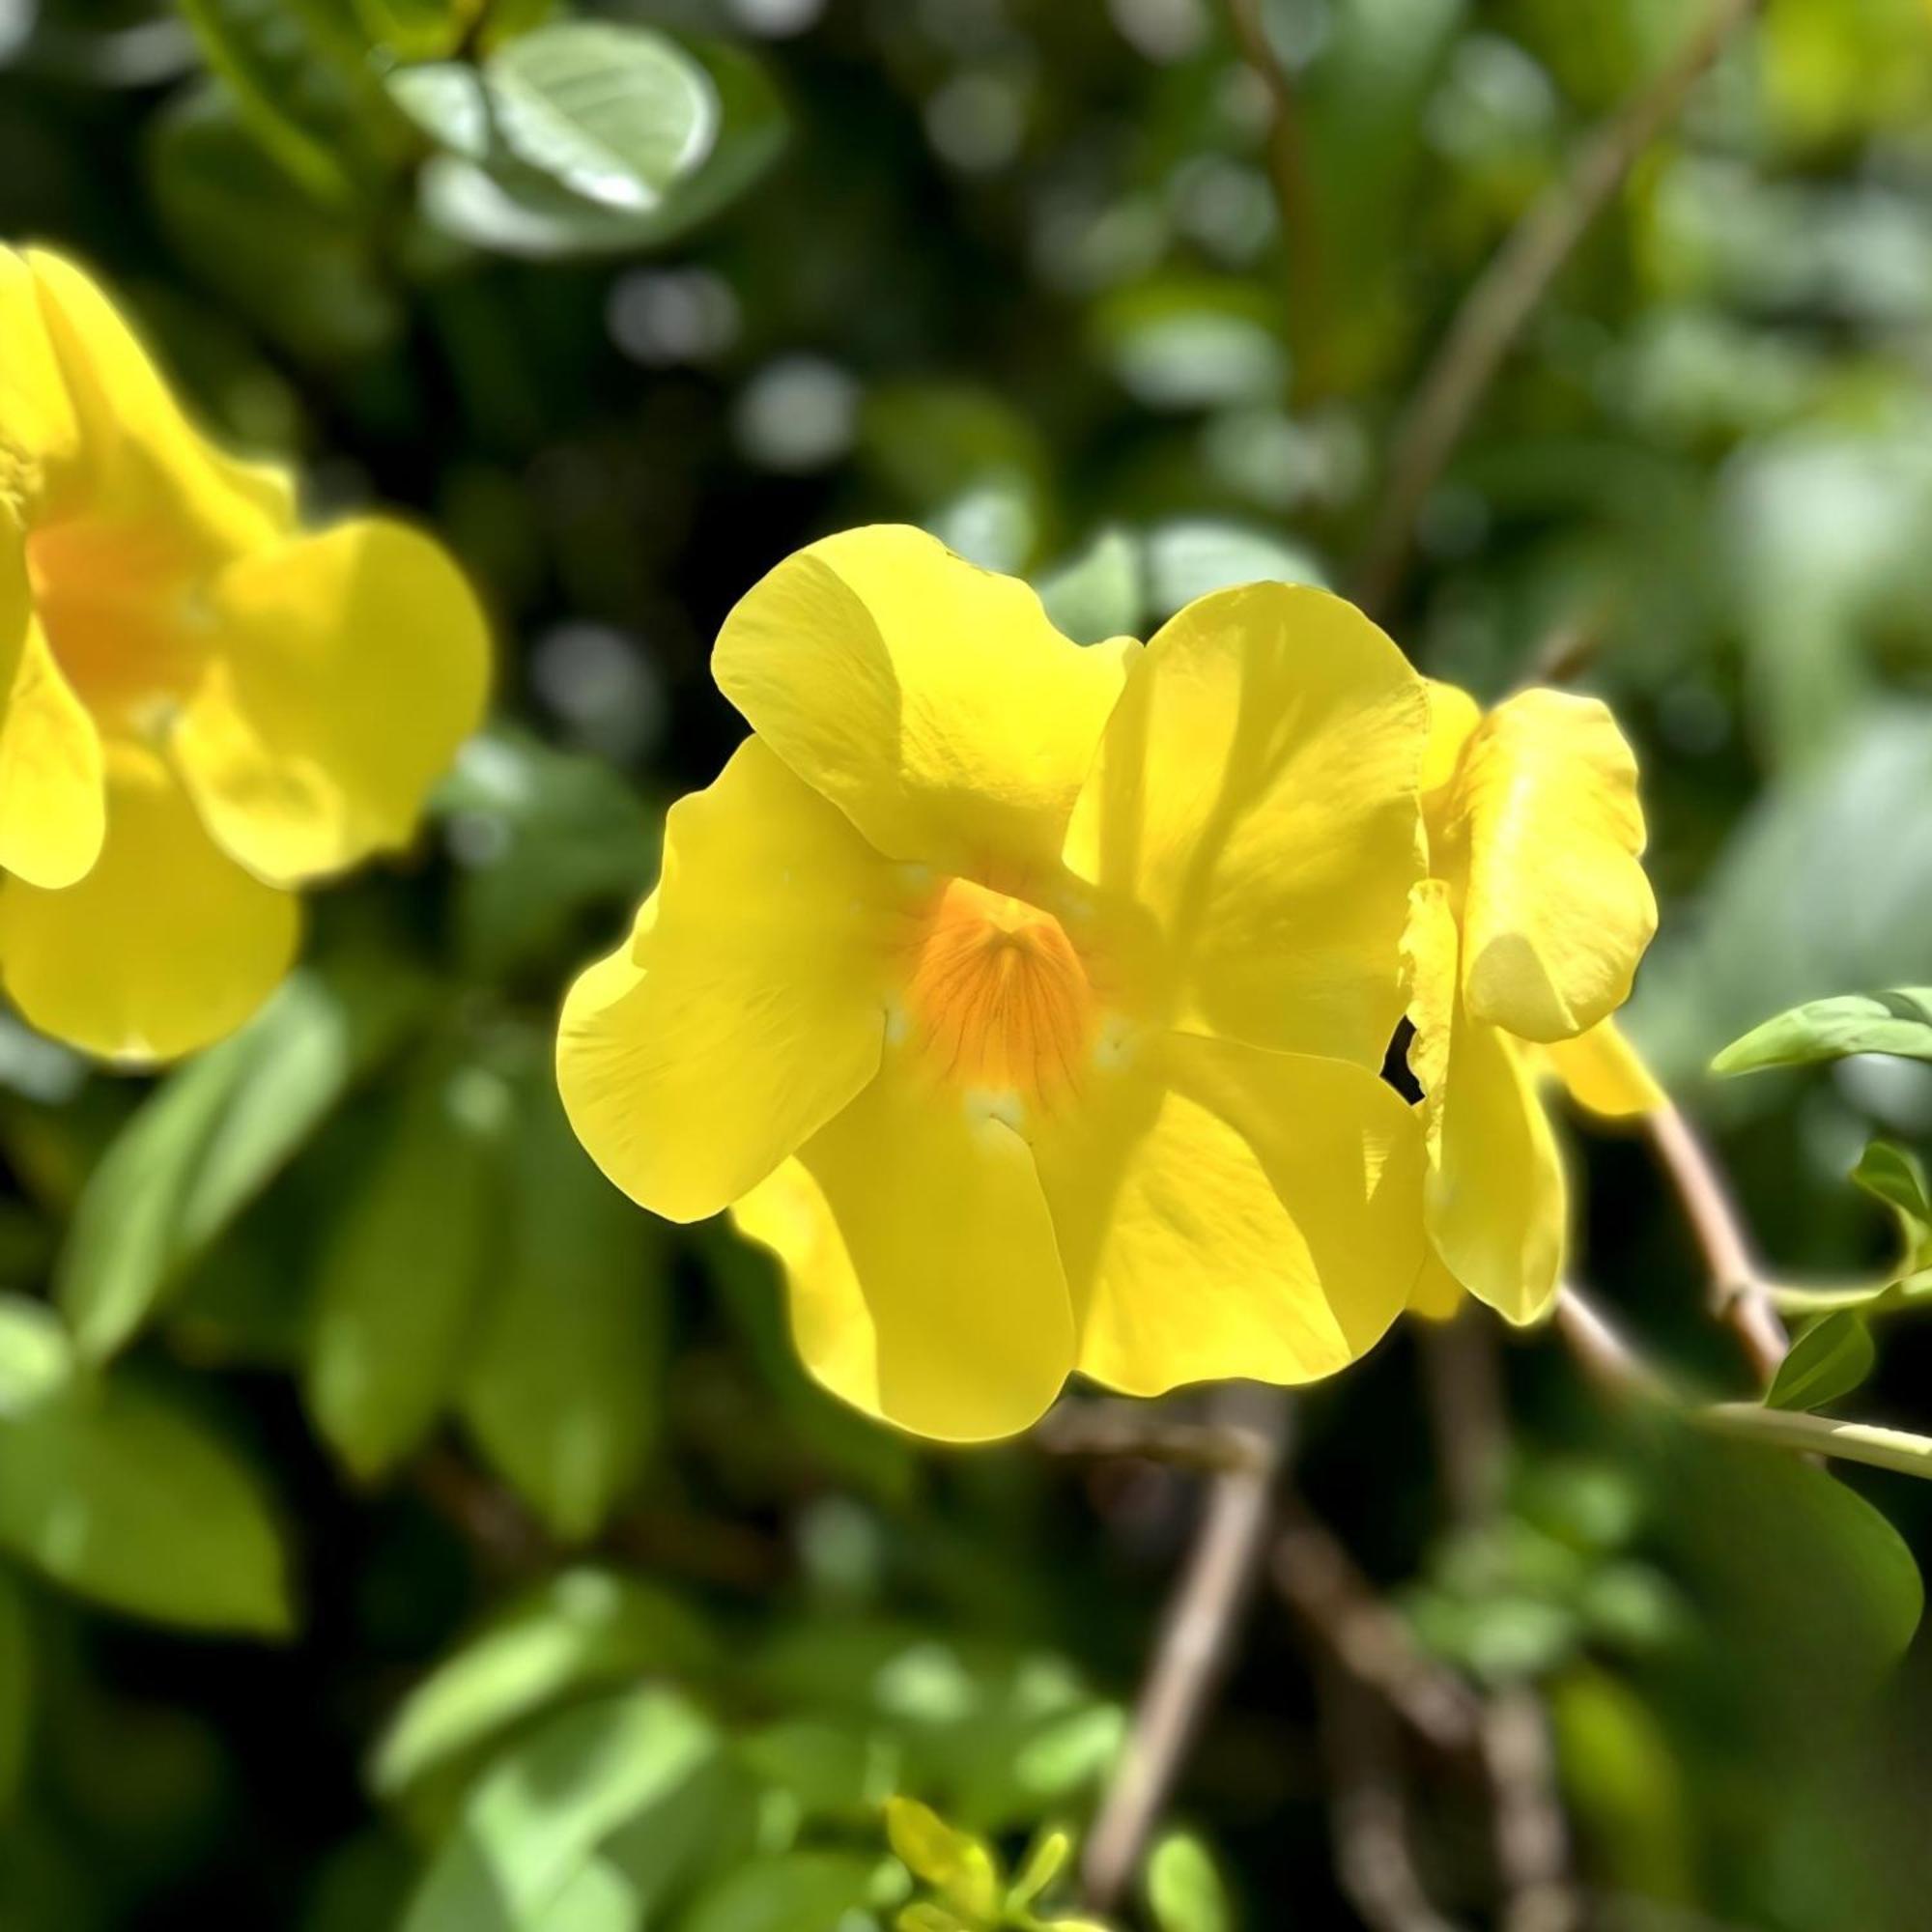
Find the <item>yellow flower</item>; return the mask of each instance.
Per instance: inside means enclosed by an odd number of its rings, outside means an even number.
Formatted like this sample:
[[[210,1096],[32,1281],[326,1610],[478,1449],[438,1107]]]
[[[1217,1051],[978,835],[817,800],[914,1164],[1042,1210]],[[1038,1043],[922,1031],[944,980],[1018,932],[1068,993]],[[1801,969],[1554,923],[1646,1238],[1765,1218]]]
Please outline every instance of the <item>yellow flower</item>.
[[[313,533],[299,526],[287,475],[231,459],[199,437],[104,294],[74,267],[52,254],[0,250],[0,980],[35,1026],[102,1058],[146,1063],[192,1050],[240,1025],[284,975],[299,941],[298,887],[409,839],[428,786],[479,719],[488,678],[488,635],[457,566],[428,538],[389,519],[358,518]]]
[[[1405,947],[1411,992],[1409,1066],[1422,1090],[1429,1158],[1424,1212],[1435,1256],[1419,1280],[1414,1306],[1429,1315],[1452,1313],[1463,1287],[1516,1323],[1535,1320],[1551,1301],[1566,1249],[1568,1209],[1562,1162],[1537,1089],[1544,1075],[1560,1076],[1580,1105],[1612,1118],[1648,1111],[1662,1097],[1608,1016],[1627,999],[1636,966],[1656,928],[1656,903],[1639,861],[1645,840],[1634,759],[1607,709],[1597,700],[1537,688],[1517,695],[1484,717],[1460,689],[1431,684],[1432,729],[1423,788],[1433,875],[1414,889]]]
[[[754,727],[715,783],[670,810],[662,878],[624,946],[582,976],[562,1012],[558,1079],[577,1132],[612,1180],[650,1209],[688,1222],[724,1209],[785,1264],[796,1343],[813,1375],[851,1403],[924,1435],[960,1441],[1007,1435],[1037,1418],[1072,1369],[1135,1394],[1229,1375],[1295,1383],[1336,1371],[1371,1347],[1405,1304],[1422,1261],[1420,1134],[1412,1115],[1374,1073],[1404,1008],[1399,951],[1408,891],[1423,869],[1417,782],[1429,727],[1426,690],[1389,640],[1348,605],[1318,591],[1266,583],[1207,596],[1175,617],[1144,651],[1126,639],[1082,650],[1058,634],[1025,585],[974,569],[915,529],[877,526],[826,539],[781,564],[729,615],[713,656],[717,681]]]

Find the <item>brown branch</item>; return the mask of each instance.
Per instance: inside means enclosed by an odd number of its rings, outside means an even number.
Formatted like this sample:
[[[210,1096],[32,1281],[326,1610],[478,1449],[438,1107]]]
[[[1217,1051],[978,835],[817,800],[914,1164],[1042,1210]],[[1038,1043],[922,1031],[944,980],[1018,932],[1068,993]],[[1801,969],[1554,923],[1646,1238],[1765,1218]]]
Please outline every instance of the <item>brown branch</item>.
[[[1740,1217],[1707,1149],[1681,1111],[1669,1102],[1643,1118],[1653,1147],[1681,1202],[1708,1268],[1712,1312],[1733,1330],[1756,1377],[1768,1386],[1789,1350],[1789,1337],[1768,1287],[1755,1263]]]
[[[1143,1401],[1067,1399],[1060,1403],[1033,1429],[1032,1442],[1049,1454],[1077,1459],[1136,1458],[1208,1474],[1272,1471],[1277,1452],[1273,1440],[1251,1428],[1172,1418]]]
[[[1082,1872],[1086,1902],[1096,1911],[1112,1911],[1127,1888],[1199,1728],[1250,1588],[1269,1520],[1273,1480],[1287,1453],[1291,1407],[1285,1391],[1234,1382],[1215,1392],[1212,1422],[1219,1430],[1243,1433],[1263,1448],[1246,1466],[1222,1470],[1209,1485],[1202,1524],[1174,1591],[1135,1709],[1128,1736],[1087,1844]]]
[[[1670,63],[1587,137],[1568,170],[1543,193],[1509,234],[1458,310],[1405,418],[1391,461],[1389,486],[1355,573],[1356,601],[1374,614],[1386,611],[1400,592],[1407,569],[1417,517],[1524,325],[1588,228],[1613,197],[1639,156],[1675,115],[1689,91],[1753,10],[1756,0],[1712,0],[1709,15]]]
[[[1363,1687],[1376,1692],[1431,1747],[1449,1755],[1468,1754],[1477,1747],[1482,1707],[1469,1687],[1420,1650],[1404,1620],[1380,1598],[1334,1534],[1291,1494],[1280,1507],[1282,1528],[1271,1552],[1268,1575],[1276,1590],[1328,1654]]]
[[[1317,226],[1299,106],[1293,80],[1269,39],[1260,0],[1227,0],[1231,26],[1240,55],[1265,89],[1269,109],[1266,148],[1268,171],[1279,218],[1289,277],[1288,318],[1303,357],[1299,385],[1304,395],[1321,390],[1324,378],[1315,359],[1325,338],[1326,311],[1321,240]]]
[[[1480,1738],[1493,1802],[1496,1859],[1506,1896],[1499,1921],[1501,1932],[1574,1932],[1581,1918],[1581,1903],[1571,1879],[1569,1831],[1558,1794],[1556,1772],[1543,1701],[1532,1687],[1518,1684],[1495,1690],[1485,1708]]]
[[[1623,1337],[1585,1291],[1572,1282],[1559,1286],[1553,1312],[1553,1328],[1591,1379],[1605,1392],[1616,1397],[1660,1396],[1667,1392],[1662,1378]]]

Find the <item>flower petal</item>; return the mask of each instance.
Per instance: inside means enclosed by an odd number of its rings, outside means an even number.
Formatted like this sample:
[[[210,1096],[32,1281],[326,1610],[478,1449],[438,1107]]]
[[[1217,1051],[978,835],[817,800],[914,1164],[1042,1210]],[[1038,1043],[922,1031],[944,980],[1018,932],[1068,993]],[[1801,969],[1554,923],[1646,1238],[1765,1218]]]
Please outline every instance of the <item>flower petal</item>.
[[[368,518],[256,552],[224,569],[211,587],[211,618],[217,642],[196,690],[177,720],[170,745],[182,776],[217,840],[252,870],[277,884],[295,884],[346,868],[375,850],[404,846],[413,834],[427,790],[481,718],[489,672],[488,633],[471,591],[447,553],[429,538],[398,523]]]
[[[47,892],[12,877],[0,886],[0,978],[29,1021],[43,1032],[104,1059],[147,1064],[173,1058],[217,1039],[247,1020],[288,971],[299,940],[298,900],[255,879],[213,843],[187,799],[156,756],[119,740],[107,752],[107,831],[99,859],[79,884]]]
[[[71,473],[78,449],[78,431],[63,376],[43,321],[34,273],[25,258],[0,246],[0,338],[7,346],[0,363],[0,501],[10,500],[17,512],[40,507],[44,491],[56,491]]]
[[[1065,1276],[1030,1150],[1005,1122],[927,1080],[903,1055],[893,1053],[872,1084],[789,1161],[737,1205],[732,1217],[742,1233],[774,1250],[787,1268],[794,1341],[813,1377],[850,1404],[922,1435],[949,1441],[985,1441],[1024,1430],[1051,1405],[1073,1362],[1074,1333]]]
[[[1081,1322],[1081,1372],[1132,1394],[1151,1395],[1183,1382],[1235,1376],[1292,1385],[1331,1374],[1366,1353],[1404,1307],[1423,1258],[1420,1129],[1409,1111],[1378,1078],[1345,1062],[1261,1051],[1233,1042],[1171,1034],[1122,1073],[1096,1077],[1079,1113],[1038,1134],[1034,1147]]]
[[[1458,937],[1445,882],[1432,879],[1416,887],[1403,947],[1412,993],[1408,1015],[1417,1030],[1408,1062],[1421,1087],[1430,1166],[1425,1192],[1427,1227],[1441,1261],[1457,1281],[1514,1323],[1529,1322],[1546,1312],[1554,1293],[1565,1253],[1568,1210],[1564,1175],[1553,1135],[1536,1090],[1531,1050],[1469,1013],[1457,993]]]
[[[1573,1100],[1583,1109],[1606,1119],[1631,1119],[1659,1109],[1668,1103],[1666,1094],[1613,1020],[1605,1020],[1573,1039],[1553,1042],[1543,1049],[1547,1063],[1563,1082]]]
[[[711,788],[679,801],[667,817],[664,879],[627,944],[581,977],[564,1003],[557,1051],[558,1082],[575,1132],[612,1181],[643,1206],[675,1221],[715,1214],[754,1185],[852,1099],[877,1071],[885,1027],[887,952],[898,907],[893,872],[840,815],[754,738],[744,742]]]
[[[1211,594],[1181,611],[1134,665],[1072,818],[1065,862],[1083,879],[1151,909],[1163,931],[1167,959],[1145,970],[1170,974],[1170,1009],[1182,1026],[1198,1022],[1259,1046],[1339,1056],[1378,1068],[1402,1008],[1396,959],[1407,891],[1422,867],[1417,781],[1430,724],[1425,687],[1388,639],[1349,604],[1316,589],[1269,583]]]
[[[1468,870],[1464,910],[1463,992],[1471,1013],[1526,1039],[1548,1042],[1577,1036],[1614,1010],[1628,997],[1634,970],[1657,926],[1656,901],[1638,860],[1646,840],[1634,756],[1605,705],[1594,699],[1536,688],[1520,694],[1489,714],[1463,752],[1454,812],[1467,838]]]
[[[284,472],[233,460],[205,440],[188,421],[142,345],[100,288],[81,270],[56,254],[35,248],[25,255],[39,292],[39,306],[78,427],[75,487],[86,491],[88,515],[100,523],[125,525],[158,518],[193,555],[233,554],[269,541],[294,525],[294,490]]]
[[[1428,1321],[1439,1322],[1453,1320],[1462,1310],[1467,1298],[1462,1286],[1451,1273],[1432,1244],[1410,1293],[1407,1311]]]
[[[1421,787],[1426,797],[1438,791],[1453,780],[1463,747],[1481,722],[1482,713],[1475,699],[1460,688],[1440,680],[1426,680],[1430,708],[1430,731],[1422,769]]]
[[[882,525],[829,536],[781,562],[743,598],[722,628],[712,662],[718,685],[792,771],[841,808],[881,853],[981,880],[994,871],[1003,890],[1021,891],[1029,875],[1055,870],[1067,814],[1122,685],[1124,643],[1081,649],[1054,630],[1028,585],[971,566],[920,529]]]

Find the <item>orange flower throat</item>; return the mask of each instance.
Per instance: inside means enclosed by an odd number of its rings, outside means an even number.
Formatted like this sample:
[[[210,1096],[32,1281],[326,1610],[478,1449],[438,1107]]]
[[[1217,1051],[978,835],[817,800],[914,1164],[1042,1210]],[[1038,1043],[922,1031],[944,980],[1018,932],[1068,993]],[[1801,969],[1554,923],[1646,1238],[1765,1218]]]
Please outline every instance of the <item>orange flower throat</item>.
[[[912,1034],[938,1071],[967,1086],[1037,1099],[1072,1085],[1093,1031],[1094,1001],[1083,962],[1056,916],[1014,897],[956,877],[946,885],[928,911],[914,949],[907,993]]]

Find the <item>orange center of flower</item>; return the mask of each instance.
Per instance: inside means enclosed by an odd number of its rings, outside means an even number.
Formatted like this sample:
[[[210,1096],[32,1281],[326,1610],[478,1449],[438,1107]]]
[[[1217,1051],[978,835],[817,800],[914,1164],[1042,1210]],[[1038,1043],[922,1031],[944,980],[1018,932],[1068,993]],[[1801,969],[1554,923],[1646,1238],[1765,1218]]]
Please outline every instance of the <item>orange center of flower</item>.
[[[965,1085],[1033,1100],[1072,1084],[1094,1026],[1094,1003],[1084,964],[1057,917],[1020,899],[955,877],[931,904],[915,948],[907,992],[913,1034],[939,1070]]]
[[[190,620],[185,573],[176,547],[163,535],[148,536],[76,520],[33,531],[26,541],[26,558],[36,612],[61,672],[98,722],[109,729],[153,730],[190,692],[205,651]]]

